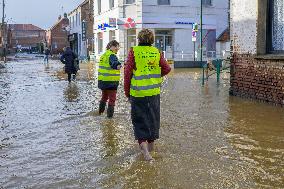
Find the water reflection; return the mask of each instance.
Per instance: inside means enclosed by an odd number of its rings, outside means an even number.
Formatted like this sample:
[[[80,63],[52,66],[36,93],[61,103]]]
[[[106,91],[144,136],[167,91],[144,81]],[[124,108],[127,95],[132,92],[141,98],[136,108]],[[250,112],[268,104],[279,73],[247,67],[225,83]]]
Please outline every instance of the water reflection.
[[[281,178],[283,170],[283,143],[284,139],[283,124],[284,109],[228,96],[228,81],[221,80],[221,84],[217,86],[215,78],[209,79],[205,86],[201,87],[200,75],[201,69],[183,69],[175,70],[164,80],[161,98],[161,137],[156,144],[156,151],[153,155],[156,161],[151,164],[144,161],[140,153],[137,143],[134,139],[129,109],[129,104],[124,96],[122,84],[118,90],[118,98],[114,119],[107,119],[105,114],[100,116],[96,112],[101,92],[97,88],[97,74],[93,64],[82,64],[77,80],[68,85],[61,63],[54,61],[45,66],[38,62],[16,62],[7,64],[7,73],[0,70],[0,148],[0,187],[9,188],[145,188],[275,188],[283,188],[283,182]]]
[[[238,152],[239,156],[235,157],[239,161],[248,163],[253,178],[258,186],[261,188],[270,186],[275,187],[283,187],[284,185],[283,175],[284,157],[284,109],[282,108],[260,103],[234,97],[230,97],[229,110],[230,120],[229,127],[225,128],[225,133],[229,141],[235,150]]]
[[[78,87],[76,83],[69,83],[65,89],[64,92],[64,98],[65,98],[67,102],[74,102],[78,101],[78,100],[80,96]]]
[[[117,133],[118,132],[116,126],[117,125],[114,119],[107,119],[102,122],[102,130],[101,128],[102,136],[102,141],[104,146],[105,154],[104,156],[105,158],[117,155],[118,150],[119,148],[119,144],[121,139],[118,138]]]

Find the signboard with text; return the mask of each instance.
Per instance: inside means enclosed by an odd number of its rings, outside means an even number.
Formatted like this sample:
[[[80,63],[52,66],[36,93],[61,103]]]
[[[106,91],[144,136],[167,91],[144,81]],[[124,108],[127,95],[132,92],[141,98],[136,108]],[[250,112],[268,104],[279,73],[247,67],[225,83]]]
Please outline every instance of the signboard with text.
[[[87,33],[86,29],[87,30],[86,26],[86,22],[84,20],[82,23],[82,41],[86,41],[86,31]]]
[[[196,42],[196,40],[198,29],[198,24],[197,23],[193,23],[192,26],[192,42]]]

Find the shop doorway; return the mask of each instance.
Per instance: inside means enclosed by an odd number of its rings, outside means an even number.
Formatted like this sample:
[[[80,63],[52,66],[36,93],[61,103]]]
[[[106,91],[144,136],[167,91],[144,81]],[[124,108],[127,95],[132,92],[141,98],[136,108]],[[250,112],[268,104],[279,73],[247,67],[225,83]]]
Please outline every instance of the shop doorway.
[[[170,59],[174,58],[173,57],[173,35],[171,30],[156,30],[155,35],[155,45],[159,50],[164,52],[165,58]]]
[[[131,49],[129,48],[136,46],[136,37],[137,39],[136,34],[136,29],[131,29],[127,30],[127,52]]]

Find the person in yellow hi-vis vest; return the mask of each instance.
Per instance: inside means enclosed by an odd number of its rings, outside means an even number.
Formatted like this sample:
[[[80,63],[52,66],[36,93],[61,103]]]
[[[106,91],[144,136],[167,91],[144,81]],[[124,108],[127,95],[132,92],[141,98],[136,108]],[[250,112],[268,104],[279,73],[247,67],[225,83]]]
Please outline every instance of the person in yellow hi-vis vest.
[[[147,29],[142,29],[138,35],[138,39],[139,43],[138,46],[132,47],[128,55],[128,59],[124,68],[124,88],[126,97],[128,97],[131,104],[131,115],[135,138],[138,142],[142,153],[144,156],[145,160],[149,161],[154,160],[150,154],[154,147],[154,141],[159,138],[160,120],[160,89],[163,76],[167,75],[172,70],[164,58],[163,53],[160,53],[158,49],[152,46],[154,42],[154,35],[152,31]]]
[[[111,40],[108,44],[106,48],[106,52],[101,56],[99,64],[98,75],[98,88],[102,90],[102,97],[100,101],[99,108],[99,114],[102,114],[105,110],[106,104],[108,101],[107,116],[109,118],[113,117],[116,98],[117,89],[119,84],[120,76],[120,72],[121,64],[118,59],[116,55],[119,49],[119,43],[115,40]]]

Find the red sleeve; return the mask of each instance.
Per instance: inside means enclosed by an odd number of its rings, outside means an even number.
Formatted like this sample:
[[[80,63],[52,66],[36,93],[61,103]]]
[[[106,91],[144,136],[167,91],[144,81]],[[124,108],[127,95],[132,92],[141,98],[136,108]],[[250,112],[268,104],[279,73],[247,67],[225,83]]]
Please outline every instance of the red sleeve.
[[[130,88],[131,80],[133,72],[133,69],[135,69],[135,65],[134,62],[135,62],[134,58],[134,54],[133,49],[130,49],[127,59],[124,69],[124,89],[125,95],[126,97],[130,97]]]
[[[161,73],[162,77],[168,74],[171,70],[171,68],[165,59],[163,53],[160,53],[160,61]]]

